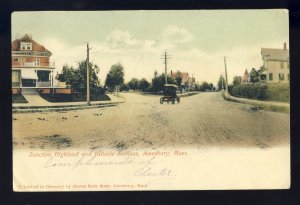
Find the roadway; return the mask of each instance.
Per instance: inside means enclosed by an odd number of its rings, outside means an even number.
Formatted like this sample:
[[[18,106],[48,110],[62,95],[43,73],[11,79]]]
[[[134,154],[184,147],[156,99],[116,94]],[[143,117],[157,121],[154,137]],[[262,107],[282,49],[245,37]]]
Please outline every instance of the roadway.
[[[81,148],[94,150],[108,148],[123,150],[131,148],[164,148],[191,147],[195,148],[208,147],[255,147],[263,149],[289,145],[290,129],[290,119],[289,114],[252,109],[251,105],[242,104],[226,101],[221,97],[220,93],[204,93],[182,98],[180,104],[165,103],[161,105],[159,101],[159,96],[143,95],[136,93],[121,93],[126,102],[113,107],[43,113],[13,113],[13,140],[14,148],[47,149],[60,149]]]

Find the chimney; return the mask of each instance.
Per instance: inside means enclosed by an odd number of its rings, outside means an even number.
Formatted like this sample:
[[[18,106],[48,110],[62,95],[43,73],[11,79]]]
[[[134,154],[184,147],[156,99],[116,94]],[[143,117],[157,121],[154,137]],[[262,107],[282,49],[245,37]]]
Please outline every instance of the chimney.
[[[284,50],[288,49],[286,47],[286,42],[284,42]]]

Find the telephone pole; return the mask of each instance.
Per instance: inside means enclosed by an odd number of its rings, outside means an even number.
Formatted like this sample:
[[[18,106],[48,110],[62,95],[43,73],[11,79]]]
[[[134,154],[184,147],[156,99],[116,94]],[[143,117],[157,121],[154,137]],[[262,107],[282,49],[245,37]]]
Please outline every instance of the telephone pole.
[[[222,79],[221,77],[222,81],[222,90],[224,90],[224,78],[222,73]]]
[[[90,104],[90,76],[89,61],[89,50],[92,48],[89,48],[89,44],[87,42],[87,54],[86,67],[86,71],[87,87],[86,85],[87,91],[86,89],[87,94],[86,97],[88,107]]]
[[[226,58],[224,55],[224,59],[225,71],[225,81],[227,82],[225,82],[227,97],[228,95],[228,84],[227,71],[226,62]]]
[[[165,51],[163,56],[164,57],[160,59],[164,59],[165,69],[165,84],[167,84],[167,60],[171,58],[169,57],[171,56],[167,55],[167,51]]]

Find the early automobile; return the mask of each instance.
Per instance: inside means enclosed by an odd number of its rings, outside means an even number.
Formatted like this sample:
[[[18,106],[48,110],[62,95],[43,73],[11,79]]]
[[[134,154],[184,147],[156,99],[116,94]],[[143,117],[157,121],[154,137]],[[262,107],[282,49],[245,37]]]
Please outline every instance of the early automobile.
[[[176,92],[178,88],[179,87],[173,84],[166,84],[165,86],[164,84],[164,88],[163,92],[164,96],[160,98],[160,103],[163,104],[163,102],[172,102],[172,104],[174,104],[176,100],[179,104],[180,100],[180,98],[181,97],[177,96]]]

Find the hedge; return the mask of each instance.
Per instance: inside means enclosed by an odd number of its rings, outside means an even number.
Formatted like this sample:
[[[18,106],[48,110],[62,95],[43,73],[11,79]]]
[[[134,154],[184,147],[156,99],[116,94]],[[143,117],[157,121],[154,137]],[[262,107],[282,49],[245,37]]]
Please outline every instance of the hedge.
[[[230,94],[237,97],[241,97],[253,99],[262,100],[266,100],[268,96],[267,93],[268,93],[267,90],[268,89],[267,85],[255,84],[246,84],[242,85],[238,85],[234,86],[230,89],[229,90]]]
[[[241,97],[252,99],[263,100],[274,101],[285,102],[289,102],[290,100],[290,88],[289,84],[279,84],[281,83],[275,84],[261,84],[258,83],[254,84],[247,84],[237,85],[235,86],[231,85],[227,88],[229,88],[229,92],[232,96]]]

